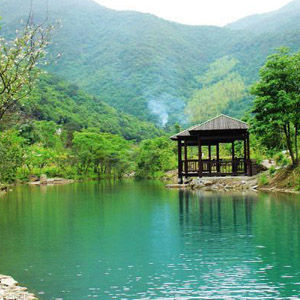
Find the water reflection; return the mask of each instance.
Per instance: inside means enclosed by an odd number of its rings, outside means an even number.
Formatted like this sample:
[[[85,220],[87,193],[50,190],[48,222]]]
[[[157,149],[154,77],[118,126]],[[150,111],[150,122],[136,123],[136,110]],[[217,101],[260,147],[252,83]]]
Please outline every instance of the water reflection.
[[[287,299],[300,295],[300,199],[282,195],[252,194],[223,194],[168,190],[159,182],[119,182],[81,183],[66,186],[44,187],[21,187],[0,202],[0,273],[11,274],[35,292],[43,291],[42,299],[88,299],[95,296],[101,299]]]
[[[222,226],[228,226],[231,221],[235,229],[243,223],[246,225],[247,231],[250,235],[251,228],[253,208],[256,204],[258,198],[256,194],[232,195],[225,195],[206,193],[206,194],[199,192],[193,192],[185,190],[178,190],[179,206],[179,219],[181,225],[189,223],[192,215],[192,222],[199,222],[199,225],[204,226],[218,227],[219,231],[222,231]],[[197,212],[195,215],[195,209]]]
[[[235,195],[194,192],[182,190],[178,192],[179,206],[179,223],[186,245],[194,245],[195,247],[189,246],[190,253],[196,253],[196,248],[202,252],[201,260],[212,266],[207,268],[206,273],[202,278],[205,292],[196,294],[213,299],[219,295],[233,297],[238,289],[239,299],[262,298],[273,299],[289,297],[298,297],[300,293],[300,225],[299,221],[300,213],[300,199],[289,195],[255,194],[245,194]],[[195,262],[199,259],[194,256],[188,259]]]

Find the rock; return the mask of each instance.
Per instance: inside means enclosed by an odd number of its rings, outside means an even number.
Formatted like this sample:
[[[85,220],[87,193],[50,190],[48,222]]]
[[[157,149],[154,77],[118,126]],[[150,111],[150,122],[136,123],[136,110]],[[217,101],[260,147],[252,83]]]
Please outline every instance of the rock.
[[[192,182],[194,180],[191,178],[186,178],[185,180],[184,178],[184,183],[187,184]]]
[[[276,165],[274,160],[268,159],[266,159],[261,162],[261,166],[262,166],[264,170],[270,169],[273,165],[274,168],[275,166]]]
[[[0,278],[0,283],[6,286],[12,286],[17,285],[17,281],[16,281],[11,277],[5,277],[1,279]]]
[[[11,300],[36,300],[37,298],[31,293],[29,293],[25,287],[21,287],[19,286],[17,281],[16,281],[11,277],[10,276],[0,275],[0,299]]]
[[[168,188],[184,188],[190,186],[186,184],[169,184],[165,186]]]
[[[34,182],[30,182],[27,184],[32,185],[40,185],[40,181],[36,181]]]
[[[73,183],[74,181],[74,180],[62,178],[53,178],[52,181],[53,184],[64,184]],[[48,181],[49,183],[49,180]]]
[[[38,176],[34,175],[30,175],[29,177],[29,181],[31,182],[35,182],[39,181],[39,180]]]
[[[48,181],[47,176],[46,174],[42,174],[40,177],[40,184],[47,184]]]
[[[204,183],[205,186],[209,186],[213,185],[213,182],[209,180],[206,180]]]
[[[135,177],[135,172],[130,172],[132,173],[128,173],[124,175],[124,178],[131,178]]]
[[[6,185],[1,185],[0,183],[0,191],[7,192],[8,190],[8,186]]]

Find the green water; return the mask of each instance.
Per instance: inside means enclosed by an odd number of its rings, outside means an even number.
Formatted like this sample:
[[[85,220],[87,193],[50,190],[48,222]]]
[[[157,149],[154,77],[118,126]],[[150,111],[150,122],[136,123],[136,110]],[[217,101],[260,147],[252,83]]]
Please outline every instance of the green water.
[[[161,183],[125,181],[121,182],[82,183],[63,186],[41,187],[20,187],[0,200],[0,273],[12,275],[42,299],[68,299],[77,300],[93,298],[104,299],[287,299],[300,296],[300,198],[283,195],[256,195],[196,194],[165,189]]]

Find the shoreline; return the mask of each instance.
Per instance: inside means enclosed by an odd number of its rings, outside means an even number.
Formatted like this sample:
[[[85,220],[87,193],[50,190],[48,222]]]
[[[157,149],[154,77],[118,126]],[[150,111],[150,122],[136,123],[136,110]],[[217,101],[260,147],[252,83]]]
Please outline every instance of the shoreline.
[[[251,177],[245,176],[239,176],[217,177],[208,177],[196,178],[186,183],[182,184],[178,184],[174,183],[166,184],[166,188],[171,189],[177,189],[200,190],[210,192],[258,192],[279,193],[292,194],[296,195],[300,195],[300,191],[292,189],[284,188],[279,188],[272,186],[271,187],[259,185],[259,174]]]
[[[7,194],[8,192],[13,191],[13,188],[20,185],[43,186],[63,185],[73,183],[76,181],[72,179],[58,178],[47,178],[43,180],[32,181],[15,183],[11,184],[1,184],[0,182],[0,198]]]
[[[0,274],[0,299],[15,300],[38,300],[38,299],[34,294],[29,292],[26,287],[20,286],[18,282],[12,277],[11,276],[3,275]]]

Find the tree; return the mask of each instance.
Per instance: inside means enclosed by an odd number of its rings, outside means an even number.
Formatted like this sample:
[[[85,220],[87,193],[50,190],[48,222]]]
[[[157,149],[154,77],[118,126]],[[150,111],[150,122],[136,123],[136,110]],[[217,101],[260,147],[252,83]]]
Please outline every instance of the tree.
[[[254,117],[253,121],[255,130],[262,135],[262,140],[265,136],[270,142],[270,136],[278,136],[279,132],[283,137],[291,158],[293,167],[299,164],[298,143],[300,119],[300,52],[293,54],[286,48],[282,48],[276,53],[268,57],[266,64],[260,69],[260,80],[251,88],[251,93],[256,96],[253,109]],[[280,142],[278,139],[274,143],[274,147]]]
[[[158,178],[163,176],[165,172],[176,168],[176,159],[174,143],[171,142],[168,138],[164,137],[160,137],[154,139],[148,140],[144,140],[141,144],[137,152],[136,163],[137,161],[136,173],[138,177],[145,178]]]
[[[92,128],[79,132],[75,132],[73,140],[73,150],[78,162],[77,164],[79,173],[86,174],[91,171],[99,175],[105,174],[109,176],[114,175],[120,176],[131,170],[130,162],[130,143],[120,136],[107,133],[101,133],[96,129],[90,129]]]
[[[37,66],[42,60],[46,53],[45,49],[49,42],[49,37],[53,27],[51,26],[33,25],[30,19],[23,30],[19,32],[17,30],[17,35],[15,39],[11,41],[7,41],[4,37],[0,37],[0,121],[6,113],[17,105],[20,101],[28,96],[39,73]]]
[[[23,146],[24,142],[25,142],[23,138],[19,137],[18,132],[14,130],[9,130],[3,133],[0,133],[0,158],[1,156],[0,163],[0,182],[5,182],[12,183],[16,178],[16,173],[18,168],[22,165],[24,158],[24,151]]]

